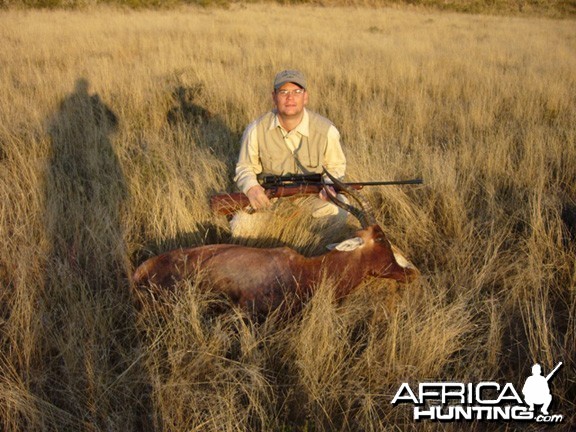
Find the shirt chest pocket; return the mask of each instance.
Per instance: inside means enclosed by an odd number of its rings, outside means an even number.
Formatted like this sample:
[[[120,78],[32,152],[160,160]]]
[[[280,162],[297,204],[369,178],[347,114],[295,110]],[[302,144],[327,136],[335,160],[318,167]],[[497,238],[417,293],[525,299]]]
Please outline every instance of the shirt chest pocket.
[[[295,161],[292,153],[282,141],[279,142],[274,141],[266,143],[266,147],[260,154],[263,171],[265,174],[281,175],[287,174],[295,172]]]
[[[311,144],[307,137],[303,137],[301,144],[297,151],[296,150],[295,156],[300,162],[303,166],[309,170],[314,170],[318,168],[321,164],[320,151],[320,146]]]

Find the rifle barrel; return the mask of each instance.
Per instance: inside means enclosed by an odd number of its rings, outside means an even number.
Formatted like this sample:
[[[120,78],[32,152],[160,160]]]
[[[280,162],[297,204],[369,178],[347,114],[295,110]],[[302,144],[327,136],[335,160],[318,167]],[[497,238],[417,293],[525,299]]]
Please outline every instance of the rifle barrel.
[[[422,184],[424,179],[411,179],[409,180],[386,181],[363,182],[358,182],[344,183],[345,185],[352,186],[367,186],[390,185],[394,185],[417,184]]]
[[[269,175],[263,176],[260,180],[261,186],[284,186],[314,183],[322,183],[322,174],[292,174],[290,175]],[[412,179],[410,180],[382,181],[352,182],[350,183],[343,182],[348,185],[359,186],[363,185],[366,186],[389,185],[416,184],[423,184],[423,179]]]

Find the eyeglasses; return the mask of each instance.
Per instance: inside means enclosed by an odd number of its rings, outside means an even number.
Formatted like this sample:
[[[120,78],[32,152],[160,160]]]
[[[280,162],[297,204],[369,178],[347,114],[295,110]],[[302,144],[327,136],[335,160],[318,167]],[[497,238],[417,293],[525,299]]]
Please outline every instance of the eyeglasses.
[[[299,96],[305,93],[305,89],[303,89],[299,88],[299,89],[290,90],[282,89],[276,91],[276,94],[282,97],[287,97],[288,95],[292,95]]]

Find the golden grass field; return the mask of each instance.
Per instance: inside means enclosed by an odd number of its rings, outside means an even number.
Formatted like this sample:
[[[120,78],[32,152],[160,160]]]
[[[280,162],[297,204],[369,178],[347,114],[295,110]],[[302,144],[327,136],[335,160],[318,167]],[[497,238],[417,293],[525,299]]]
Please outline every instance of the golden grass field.
[[[3,11],[0,15],[0,245],[0,431],[269,431],[542,430],[538,423],[481,421],[469,423],[414,422],[410,406],[390,404],[401,382],[511,382],[518,390],[537,361],[546,373],[562,360],[564,364],[551,382],[552,412],[564,417],[551,431],[576,428],[576,241],[571,235],[576,208],[576,28],[573,20],[450,14],[420,10],[261,5],[233,5],[226,10],[187,8],[164,11],[130,11],[92,7],[82,11]],[[207,200],[212,193],[232,189],[231,179],[243,127],[271,106],[271,82],[277,70],[299,67],[309,76],[310,107],[332,119],[343,135],[350,181],[424,178],[425,185],[364,189],[391,241],[402,249],[420,269],[423,277],[405,287],[370,278],[342,304],[332,302],[328,282],[296,318],[286,322],[276,315],[256,325],[235,308],[217,316],[208,312],[216,300],[191,281],[155,308],[136,310],[130,290],[129,275],[143,259],[171,248],[232,241],[262,246],[289,245],[307,255],[319,254],[327,243],[350,235],[313,222],[307,213],[290,218],[291,210],[268,215],[253,239],[231,239],[227,219],[211,214]],[[358,224],[350,217],[350,231]]]

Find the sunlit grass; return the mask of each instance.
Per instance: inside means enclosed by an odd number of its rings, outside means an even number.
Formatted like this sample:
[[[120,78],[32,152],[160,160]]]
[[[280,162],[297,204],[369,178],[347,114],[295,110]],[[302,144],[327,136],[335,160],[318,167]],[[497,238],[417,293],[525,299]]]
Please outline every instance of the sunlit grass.
[[[565,415],[564,427],[574,421],[575,319],[574,247],[561,213],[575,204],[576,128],[576,31],[572,21],[478,16],[391,9],[289,7],[235,4],[228,10],[195,9],[131,12],[93,8],[89,11],[7,11],[0,15],[0,93],[0,240],[0,417],[3,430],[365,430],[435,428],[414,423],[406,411],[389,403],[400,383],[430,380],[505,381],[520,386],[535,361],[549,370],[560,360],[565,364],[553,381],[554,411]],[[231,238],[227,221],[209,211],[209,195],[232,188],[232,174],[244,126],[271,106],[270,84],[275,72],[286,67],[300,67],[310,78],[310,107],[332,119],[343,135],[350,181],[424,177],[424,186],[364,188],[386,233],[419,267],[423,277],[406,287],[370,278],[343,304],[332,303],[328,270],[319,292],[296,318],[277,316],[257,325],[233,308],[214,316],[223,301],[199,290],[196,281],[184,282],[174,294],[157,300],[155,309],[137,309],[133,303],[128,276],[144,258],[173,248],[231,241],[258,246],[288,245],[307,255],[322,253],[326,244],[346,238],[358,224],[351,218],[342,232],[317,223],[290,204],[263,216],[252,238]]]

